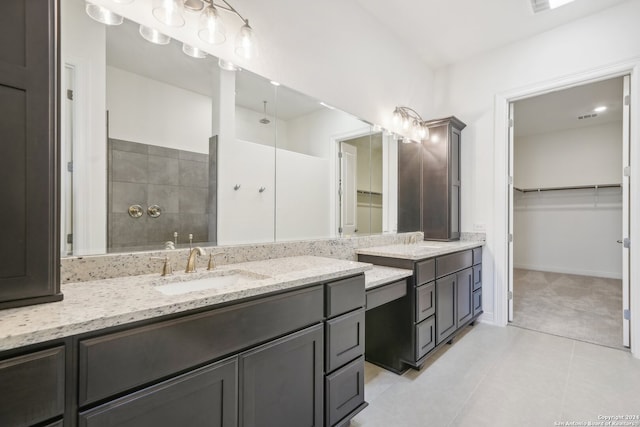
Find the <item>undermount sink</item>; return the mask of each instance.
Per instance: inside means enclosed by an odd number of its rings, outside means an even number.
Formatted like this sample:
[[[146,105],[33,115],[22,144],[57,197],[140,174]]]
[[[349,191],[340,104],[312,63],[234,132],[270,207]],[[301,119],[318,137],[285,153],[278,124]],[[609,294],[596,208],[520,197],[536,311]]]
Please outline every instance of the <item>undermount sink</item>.
[[[269,276],[262,275],[242,270],[224,270],[204,273],[186,274],[169,278],[164,278],[157,281],[154,285],[155,289],[165,295],[179,295],[191,292],[201,291],[216,288],[224,288],[235,285],[269,278]]]

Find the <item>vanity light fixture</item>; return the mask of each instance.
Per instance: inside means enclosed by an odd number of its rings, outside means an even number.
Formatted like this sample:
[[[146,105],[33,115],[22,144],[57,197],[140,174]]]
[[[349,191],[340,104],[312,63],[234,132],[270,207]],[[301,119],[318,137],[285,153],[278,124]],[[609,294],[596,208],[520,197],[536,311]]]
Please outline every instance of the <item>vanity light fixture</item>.
[[[416,111],[411,108],[403,106],[397,106],[393,113],[393,122],[396,127],[401,126],[403,131],[410,131],[413,139],[419,141],[425,140],[429,138],[429,130],[425,120]]]
[[[189,56],[198,59],[204,59],[207,55],[205,52],[198,48],[187,44],[183,43],[182,49],[183,53],[184,53]]]
[[[171,37],[161,33],[157,30],[153,28],[145,26],[141,24],[139,27],[139,32],[142,37],[146,40],[152,43],[160,45],[166,45],[171,41]]]
[[[219,68],[229,71],[238,71],[241,69],[240,68],[231,62],[223,59],[219,57],[218,64]]]
[[[86,0],[85,5],[85,10],[88,16],[100,23],[111,26],[119,25],[123,23],[123,17],[117,14],[116,14],[102,6],[94,4]]]
[[[567,4],[572,2],[575,0],[530,0],[532,8],[535,14],[547,10],[551,10]]]
[[[184,0],[153,0],[152,5],[152,13],[155,18],[162,23],[168,26],[175,27],[180,27],[185,24],[185,20],[183,16],[184,8]]]

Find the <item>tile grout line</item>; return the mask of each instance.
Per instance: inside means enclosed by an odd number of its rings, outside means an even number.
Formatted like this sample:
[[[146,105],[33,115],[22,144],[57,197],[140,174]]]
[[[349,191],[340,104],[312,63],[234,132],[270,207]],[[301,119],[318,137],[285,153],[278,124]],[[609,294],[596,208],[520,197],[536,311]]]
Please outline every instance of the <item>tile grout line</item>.
[[[557,421],[561,421],[565,411],[565,403],[567,395],[568,389],[569,380],[571,373],[572,367],[574,362],[576,342],[575,340],[572,340],[572,348],[569,366],[568,366],[566,378],[563,393],[561,404],[560,408],[561,408],[559,416],[561,418]]]

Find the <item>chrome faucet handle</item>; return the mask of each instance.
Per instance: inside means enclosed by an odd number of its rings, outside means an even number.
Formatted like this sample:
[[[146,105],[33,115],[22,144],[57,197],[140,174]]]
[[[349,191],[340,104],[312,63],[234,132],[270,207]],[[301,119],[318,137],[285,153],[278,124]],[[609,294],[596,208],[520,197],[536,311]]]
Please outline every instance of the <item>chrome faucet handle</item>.
[[[224,255],[224,252],[219,252],[213,253],[213,252],[209,254],[209,258],[208,263],[207,270],[211,270],[215,269],[216,265],[215,263],[214,256],[220,255]]]
[[[151,259],[156,260],[160,260],[164,261],[161,273],[161,276],[172,275],[173,273],[172,266],[168,256],[164,256],[166,257],[151,257]]]
[[[186,273],[192,273],[196,271],[196,260],[197,256],[205,256],[206,252],[203,248],[199,247],[195,247],[190,250],[187,263],[185,270]]]

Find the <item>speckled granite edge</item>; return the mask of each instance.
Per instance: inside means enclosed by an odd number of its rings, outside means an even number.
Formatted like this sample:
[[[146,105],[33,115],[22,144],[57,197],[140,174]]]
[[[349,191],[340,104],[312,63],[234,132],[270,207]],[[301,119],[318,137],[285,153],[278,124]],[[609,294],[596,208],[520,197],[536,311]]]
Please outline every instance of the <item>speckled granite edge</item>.
[[[482,232],[461,232],[460,241],[481,241],[485,242],[486,240],[486,233]]]
[[[357,260],[356,250],[362,248],[406,243],[415,235],[420,241],[424,235],[420,232],[389,234],[344,238],[297,241],[242,245],[207,247],[206,251],[220,252],[224,255],[216,256],[216,264],[222,265],[303,255],[319,256],[345,260]],[[61,284],[158,273],[161,271],[162,261],[153,258],[161,258],[168,256],[175,272],[184,269],[189,249],[180,249],[176,250],[165,250],[64,258],[61,259]],[[207,259],[200,258],[197,263],[201,266],[206,265]]]
[[[166,282],[179,279],[187,273],[178,273],[174,276],[162,278],[157,274],[109,279],[86,283],[82,282],[61,285],[65,299],[59,302],[9,309],[0,311],[0,351],[10,349],[158,317],[206,307],[213,308],[217,305],[284,290],[292,290],[316,283],[320,283],[361,273],[371,268],[370,264],[312,256],[300,256],[222,266],[212,272],[203,271],[188,276],[198,279],[213,275],[224,275],[225,270],[240,270],[253,273],[262,279],[239,282],[213,288],[173,295],[165,295],[156,288]]]
[[[413,271],[411,270],[375,265],[369,270],[365,271],[365,289],[369,290],[377,287],[409,277],[413,275]]]
[[[395,244],[357,249],[357,254],[386,257],[417,261],[482,246],[485,244],[485,241],[476,241],[471,240],[467,241],[437,242],[426,241],[412,244]]]

